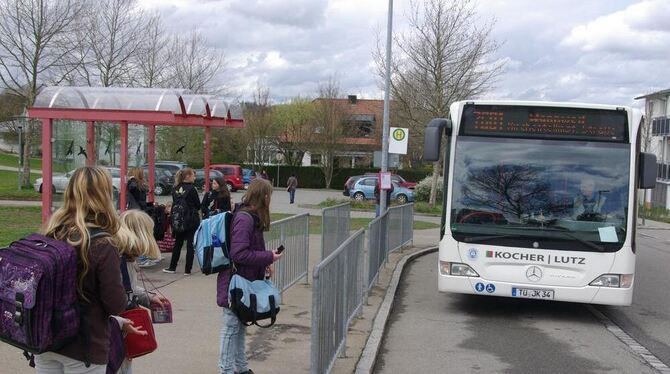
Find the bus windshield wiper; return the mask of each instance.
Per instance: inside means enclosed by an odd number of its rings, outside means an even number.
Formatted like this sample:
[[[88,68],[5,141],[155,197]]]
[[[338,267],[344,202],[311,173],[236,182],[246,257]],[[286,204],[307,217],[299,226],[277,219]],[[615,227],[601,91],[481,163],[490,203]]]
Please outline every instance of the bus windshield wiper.
[[[477,236],[473,236],[465,238],[463,241],[468,243],[481,242],[495,239],[502,238],[516,237],[515,235],[503,234],[501,235],[497,235]]]
[[[596,250],[601,252],[605,252],[606,250],[605,248],[588,240],[582,239],[575,235],[571,233],[569,229],[559,226],[553,226],[551,227],[547,227],[541,228],[541,230],[561,233],[566,236]]]

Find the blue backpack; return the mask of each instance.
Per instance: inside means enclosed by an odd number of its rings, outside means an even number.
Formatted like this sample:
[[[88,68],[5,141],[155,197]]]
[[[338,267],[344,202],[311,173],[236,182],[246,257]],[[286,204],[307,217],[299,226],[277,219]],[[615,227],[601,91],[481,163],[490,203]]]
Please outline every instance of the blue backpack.
[[[206,275],[217,273],[223,270],[227,270],[231,267],[231,263],[229,255],[230,237],[230,230],[232,223],[233,213],[229,212],[223,212],[202,220],[195,234],[194,243],[196,256],[202,272]]]

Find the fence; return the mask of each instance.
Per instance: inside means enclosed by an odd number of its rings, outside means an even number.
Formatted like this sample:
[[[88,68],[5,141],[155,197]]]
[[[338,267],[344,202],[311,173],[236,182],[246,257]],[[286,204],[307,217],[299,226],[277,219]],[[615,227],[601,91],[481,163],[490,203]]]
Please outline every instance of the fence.
[[[322,227],[321,258],[322,260],[326,258],[348,238],[350,233],[350,219],[351,205],[348,203],[343,204],[323,209],[322,212]]]
[[[308,280],[309,258],[309,214],[305,213],[300,215],[290,217],[272,223],[270,232],[265,234],[266,246],[266,250],[274,250],[281,245],[285,246],[284,254],[281,259],[274,264],[275,271],[271,281],[283,292],[304,277],[306,281]]]
[[[388,254],[408,244],[413,241],[413,204],[407,204],[390,208],[385,213],[371,221],[368,227],[367,273],[367,289],[369,290],[377,280],[379,271],[388,258]]]
[[[311,374],[318,374],[327,373],[331,370],[337,356],[345,352],[347,331],[352,319],[361,313],[363,304],[365,283],[364,276],[365,269],[364,264],[365,231],[360,229],[345,241],[326,258],[314,268],[313,277],[311,348]]]

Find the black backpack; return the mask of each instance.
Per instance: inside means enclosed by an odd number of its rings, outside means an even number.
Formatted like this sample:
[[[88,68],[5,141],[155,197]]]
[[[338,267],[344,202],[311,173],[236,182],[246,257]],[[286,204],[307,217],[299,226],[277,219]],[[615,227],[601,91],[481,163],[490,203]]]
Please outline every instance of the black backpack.
[[[183,233],[197,227],[197,211],[196,211],[188,205],[186,198],[188,191],[188,189],[182,193],[175,192],[175,200],[171,212],[171,223],[173,232],[178,233]]]

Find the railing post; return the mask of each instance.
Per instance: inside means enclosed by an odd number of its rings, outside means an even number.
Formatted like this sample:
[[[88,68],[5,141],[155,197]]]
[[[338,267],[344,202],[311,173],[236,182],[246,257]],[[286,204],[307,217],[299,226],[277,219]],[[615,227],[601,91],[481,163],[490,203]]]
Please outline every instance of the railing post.
[[[309,284],[309,241],[310,243],[309,236],[309,232],[310,216],[308,213],[306,217],[305,230],[305,234],[304,238],[305,242],[304,248],[305,252],[305,267],[306,271],[305,280],[306,284]]]

